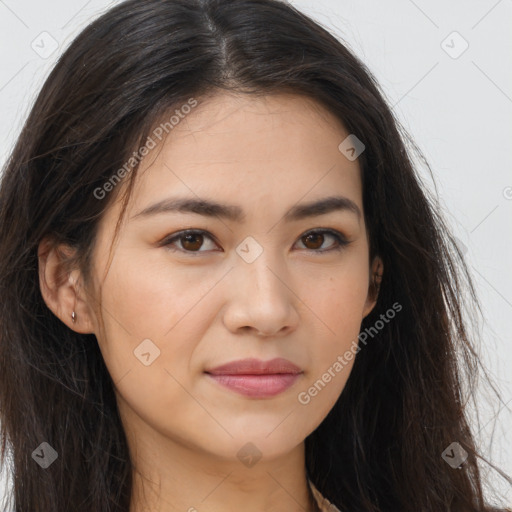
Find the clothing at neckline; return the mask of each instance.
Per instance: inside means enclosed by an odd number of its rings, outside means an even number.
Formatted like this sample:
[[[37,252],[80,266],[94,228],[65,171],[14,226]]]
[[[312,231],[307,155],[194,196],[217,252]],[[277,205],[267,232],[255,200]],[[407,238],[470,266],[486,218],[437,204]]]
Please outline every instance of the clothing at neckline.
[[[341,512],[335,505],[331,504],[329,500],[323,496],[310,479],[308,479],[308,482],[316,502],[321,511],[322,512]]]

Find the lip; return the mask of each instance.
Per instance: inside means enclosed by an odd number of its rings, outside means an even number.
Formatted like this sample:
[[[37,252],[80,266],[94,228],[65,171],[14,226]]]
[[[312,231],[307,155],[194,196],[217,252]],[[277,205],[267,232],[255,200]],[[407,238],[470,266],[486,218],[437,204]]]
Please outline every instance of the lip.
[[[283,358],[277,358],[267,361],[265,361],[253,358],[248,358],[227,363],[216,367],[210,370],[206,370],[207,373],[214,375],[253,375],[276,374],[297,374],[303,372],[300,368],[288,360]]]
[[[275,396],[283,392],[292,386],[302,373],[301,369],[290,361],[283,358],[277,358],[267,361],[250,358],[231,362],[205,371],[207,375],[221,385],[243,395],[258,398],[270,397]]]

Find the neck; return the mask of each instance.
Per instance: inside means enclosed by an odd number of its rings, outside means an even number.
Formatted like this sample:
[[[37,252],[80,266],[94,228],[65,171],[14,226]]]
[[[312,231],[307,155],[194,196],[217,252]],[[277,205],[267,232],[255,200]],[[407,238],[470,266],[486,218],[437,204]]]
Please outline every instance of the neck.
[[[305,468],[301,455],[302,447],[280,460],[261,462],[251,468],[241,468],[239,463],[231,461],[208,460],[208,457],[197,454],[180,460],[175,459],[164,467],[139,458],[138,464],[133,473],[133,485],[130,512],[163,512],[180,511],[195,512],[199,511],[220,512],[239,510],[246,512],[320,512],[307,481],[305,470],[297,471],[298,468]]]
[[[305,447],[303,442],[290,452],[270,460],[261,459],[249,468],[236,458],[223,459],[159,436],[139,436],[137,444],[129,441],[131,457],[133,462],[132,497],[129,512],[196,512],[200,511],[221,512],[240,510],[247,512],[320,512],[308,483],[305,468]]]

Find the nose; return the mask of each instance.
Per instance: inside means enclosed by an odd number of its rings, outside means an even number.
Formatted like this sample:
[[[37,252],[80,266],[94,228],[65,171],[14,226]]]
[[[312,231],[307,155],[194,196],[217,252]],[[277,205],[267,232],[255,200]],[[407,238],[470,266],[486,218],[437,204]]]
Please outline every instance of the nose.
[[[297,328],[299,317],[297,306],[300,301],[293,287],[292,279],[282,264],[278,265],[275,258],[270,257],[270,251],[265,250],[252,264],[240,259],[235,263],[236,267],[229,275],[229,282],[225,283],[228,297],[223,319],[224,325],[232,332],[238,334],[242,332],[251,333],[258,336],[274,337],[287,335]]]

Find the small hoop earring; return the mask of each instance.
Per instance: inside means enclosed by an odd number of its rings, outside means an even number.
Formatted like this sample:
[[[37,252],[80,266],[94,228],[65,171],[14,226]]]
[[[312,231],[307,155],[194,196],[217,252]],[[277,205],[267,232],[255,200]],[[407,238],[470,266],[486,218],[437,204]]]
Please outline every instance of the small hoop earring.
[[[76,321],[76,314],[74,310],[71,315],[72,321],[74,324]]]

